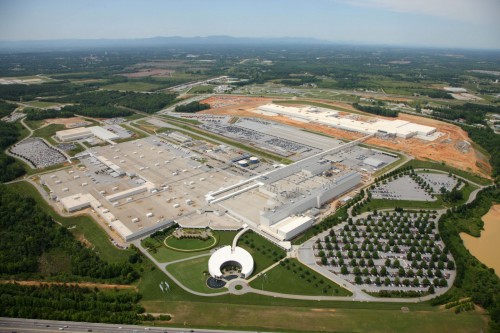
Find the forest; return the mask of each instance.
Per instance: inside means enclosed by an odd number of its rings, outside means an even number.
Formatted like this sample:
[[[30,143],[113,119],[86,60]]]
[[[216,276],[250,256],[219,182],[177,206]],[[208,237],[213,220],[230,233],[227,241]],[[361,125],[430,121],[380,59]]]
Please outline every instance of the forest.
[[[20,162],[5,153],[5,149],[19,140],[20,136],[19,131],[15,124],[7,123],[0,121],[0,182],[5,182],[10,181],[25,174],[24,168]]]
[[[461,105],[453,105],[446,108],[433,108],[433,116],[447,120],[457,121],[457,120],[461,119],[465,120],[467,124],[486,124],[485,117],[487,113],[495,113],[500,114],[500,106],[488,105],[484,105],[472,103],[465,103]]]
[[[394,110],[387,109],[379,106],[371,106],[361,105],[357,103],[353,103],[353,107],[361,111],[376,115],[378,115],[388,117],[397,117],[398,115],[398,111]]]
[[[134,113],[131,111],[110,106],[90,106],[74,105],[64,106],[61,110],[48,109],[46,110],[37,110],[33,109],[25,110],[27,114],[26,120],[40,120],[54,118],[69,118],[77,115],[89,117],[101,118],[105,118],[124,117],[129,116]]]
[[[67,229],[55,223],[49,215],[39,209],[32,198],[13,192],[8,186],[0,185],[0,239],[0,275],[7,279],[14,276],[26,279],[39,279],[59,277],[66,281],[91,280],[128,284],[134,281],[140,276],[130,263],[110,264],[100,259],[97,254],[77,241]],[[50,267],[50,257],[57,261],[57,253],[63,253],[65,258],[69,260],[65,266],[60,262],[62,268],[58,271],[42,272],[41,267],[41,257],[48,258]]]
[[[208,109],[210,109],[210,105],[206,103],[201,103],[196,101],[183,105],[177,105],[175,108],[175,112],[195,113],[196,112]]]
[[[12,113],[17,107],[17,105],[5,102],[0,100],[0,118],[2,118]]]
[[[97,108],[92,109],[91,107],[105,107],[110,108],[123,107],[148,113],[154,113],[172,104],[176,99],[177,95],[172,93],[147,93],[124,92],[112,91],[95,91],[78,94],[75,94],[57,98],[47,99],[52,101],[64,103],[74,103],[78,104],[78,112],[85,111],[85,109],[90,108],[93,110],[88,112],[103,113],[103,111],[97,111]]]

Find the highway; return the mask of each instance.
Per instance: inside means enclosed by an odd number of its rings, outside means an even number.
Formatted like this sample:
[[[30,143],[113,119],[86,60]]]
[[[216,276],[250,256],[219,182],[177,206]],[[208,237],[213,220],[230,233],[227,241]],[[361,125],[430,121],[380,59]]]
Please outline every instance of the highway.
[[[198,329],[182,328],[160,327],[149,326],[127,325],[112,324],[90,323],[80,322],[27,319],[8,318],[0,317],[0,333],[10,333],[14,332],[18,333],[43,332],[60,332],[64,331],[71,332],[115,333],[126,333],[149,332],[161,333],[165,332],[172,333],[186,333],[190,332],[207,333],[248,333],[248,331],[220,330],[214,329]]]

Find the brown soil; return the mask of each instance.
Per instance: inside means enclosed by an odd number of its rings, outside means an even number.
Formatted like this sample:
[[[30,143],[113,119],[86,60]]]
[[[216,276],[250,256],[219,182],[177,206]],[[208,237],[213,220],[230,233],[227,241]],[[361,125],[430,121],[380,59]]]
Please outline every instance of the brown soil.
[[[84,122],[86,120],[78,117],[72,117],[70,118],[56,118],[46,119],[44,122],[44,127],[45,125],[54,124],[61,124],[68,128],[72,126],[71,125]]]
[[[77,238],[78,241],[83,245],[88,248],[92,248],[92,246],[93,246],[91,242],[87,240],[83,234],[80,234]]]
[[[7,280],[0,280],[0,283],[4,284],[11,283],[15,283],[21,285],[29,286],[52,285],[64,285],[84,287],[90,288],[107,289],[133,289],[137,291],[137,287],[132,285],[105,284],[101,283],[81,282],[56,282],[34,281],[29,281]]]
[[[433,119],[400,113],[398,119],[409,121],[419,124],[436,127],[438,131],[445,134],[441,137],[431,142],[413,138],[407,139],[397,138],[388,140],[377,138],[369,138],[366,143],[372,145],[391,149],[403,152],[421,160],[428,160],[445,163],[456,168],[480,175],[490,179],[491,169],[486,157],[481,154],[477,154],[476,150],[472,148],[466,153],[460,151],[455,147],[458,141],[472,142],[467,133],[457,126]],[[271,102],[272,98],[257,98],[238,96],[214,96],[202,101],[209,104],[214,108],[200,113],[256,117],[275,121],[296,127],[323,133],[342,139],[352,140],[362,137],[363,134],[341,130],[314,123],[305,123],[293,120],[284,116],[267,116],[252,111],[257,107]],[[326,101],[317,101],[319,102],[353,110],[352,106],[345,103]]]
[[[130,78],[152,77],[169,77],[175,72],[174,70],[164,69],[144,69],[136,72],[120,74],[122,76],[124,76]]]

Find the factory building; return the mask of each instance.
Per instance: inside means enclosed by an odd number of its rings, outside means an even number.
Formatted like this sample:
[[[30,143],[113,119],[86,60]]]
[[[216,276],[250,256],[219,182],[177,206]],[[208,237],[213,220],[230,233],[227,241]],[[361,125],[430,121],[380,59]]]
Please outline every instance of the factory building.
[[[116,134],[99,126],[93,126],[91,127],[82,127],[65,130],[59,131],[56,132],[56,136],[59,140],[63,142],[74,141],[84,139],[95,136],[104,141],[111,140],[119,139],[120,137]]]
[[[269,115],[283,115],[296,120],[319,123],[324,125],[333,127],[347,131],[363,133],[364,134],[376,134],[389,135],[404,138],[410,138],[417,135],[424,136],[428,136],[436,132],[436,128],[417,124],[402,120],[390,120],[375,118],[371,121],[361,121],[345,117],[340,117],[337,111],[323,108],[305,107],[288,107],[272,104],[267,104],[257,108]]]

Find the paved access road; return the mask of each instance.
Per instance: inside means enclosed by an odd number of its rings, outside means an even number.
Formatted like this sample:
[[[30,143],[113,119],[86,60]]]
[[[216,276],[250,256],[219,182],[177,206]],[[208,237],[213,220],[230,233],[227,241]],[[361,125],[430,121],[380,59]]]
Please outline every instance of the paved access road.
[[[24,332],[34,333],[39,332],[43,333],[50,332],[82,332],[105,333],[130,333],[145,332],[164,333],[162,332],[177,333],[197,332],[204,333],[248,333],[248,331],[243,331],[208,329],[175,328],[167,327],[142,326],[134,325],[105,324],[78,322],[29,319],[6,318],[0,317],[0,333],[7,333],[15,332],[19,333]]]

